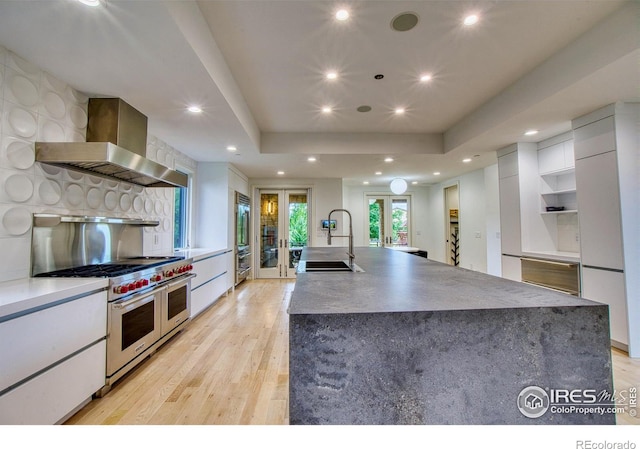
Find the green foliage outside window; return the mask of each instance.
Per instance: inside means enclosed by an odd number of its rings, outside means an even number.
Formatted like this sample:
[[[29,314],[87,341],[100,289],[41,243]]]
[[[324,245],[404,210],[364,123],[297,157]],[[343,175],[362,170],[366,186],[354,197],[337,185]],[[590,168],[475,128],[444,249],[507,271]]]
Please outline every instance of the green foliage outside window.
[[[308,218],[307,203],[291,203],[289,210],[289,219],[290,247],[302,247],[307,246],[308,238]]]

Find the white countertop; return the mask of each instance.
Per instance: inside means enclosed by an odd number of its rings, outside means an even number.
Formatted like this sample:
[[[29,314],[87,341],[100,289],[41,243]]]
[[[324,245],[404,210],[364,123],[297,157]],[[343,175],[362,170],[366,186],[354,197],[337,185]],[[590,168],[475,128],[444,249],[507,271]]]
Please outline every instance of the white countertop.
[[[108,285],[108,279],[104,278],[26,278],[12,281],[0,282],[0,319],[13,314],[20,313],[33,308],[38,308],[57,301],[94,291],[106,289]]]
[[[580,263],[581,259],[579,253],[572,252],[550,251],[546,251],[534,252],[529,251],[525,252],[522,252],[522,257],[526,257],[540,259],[544,259],[562,262]]]
[[[232,250],[226,248],[222,249],[202,248],[190,248],[188,249],[175,251],[175,256],[182,256],[186,258],[191,258],[195,261],[227,252]]]

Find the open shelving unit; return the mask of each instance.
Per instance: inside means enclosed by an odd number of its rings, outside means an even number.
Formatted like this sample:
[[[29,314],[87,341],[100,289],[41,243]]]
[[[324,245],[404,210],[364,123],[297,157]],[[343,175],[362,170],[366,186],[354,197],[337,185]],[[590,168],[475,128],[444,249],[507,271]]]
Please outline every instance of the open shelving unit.
[[[575,170],[573,167],[560,170],[540,174],[541,182],[540,194],[541,200],[541,205],[540,214],[555,214],[578,213],[576,191]],[[548,210],[548,208],[557,208],[560,210]]]

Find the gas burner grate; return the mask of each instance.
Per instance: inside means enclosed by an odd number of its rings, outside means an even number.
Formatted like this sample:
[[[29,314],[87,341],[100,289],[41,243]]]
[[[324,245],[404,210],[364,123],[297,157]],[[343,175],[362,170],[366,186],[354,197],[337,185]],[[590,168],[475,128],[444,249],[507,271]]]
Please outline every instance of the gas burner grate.
[[[125,264],[97,264],[59,270],[51,272],[37,274],[35,277],[113,277],[120,276],[138,271],[147,268],[148,265],[145,266]]]

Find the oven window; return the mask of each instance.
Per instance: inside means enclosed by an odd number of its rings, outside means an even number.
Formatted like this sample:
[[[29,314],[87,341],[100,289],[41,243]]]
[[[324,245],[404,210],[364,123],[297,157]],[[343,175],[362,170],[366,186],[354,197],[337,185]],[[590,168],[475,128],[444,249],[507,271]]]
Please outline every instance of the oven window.
[[[149,333],[153,332],[155,323],[155,311],[154,309],[155,301],[151,301],[122,315],[122,349],[123,351]]]
[[[168,297],[168,320],[176,316],[187,309],[187,285],[186,285],[176,290],[169,292]]]

